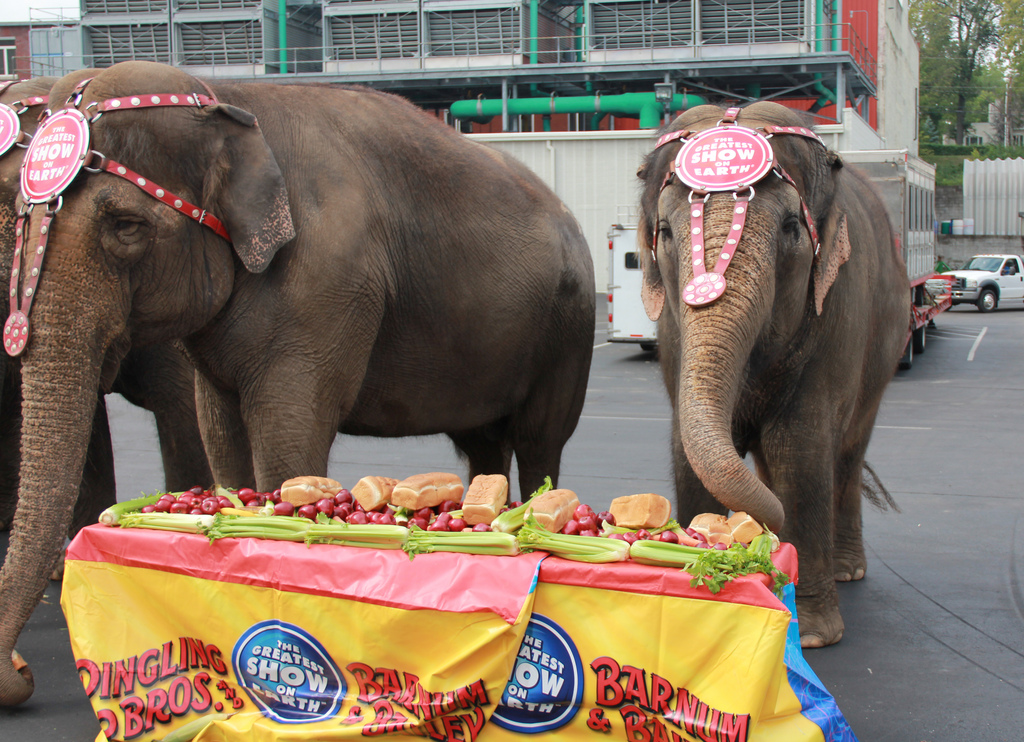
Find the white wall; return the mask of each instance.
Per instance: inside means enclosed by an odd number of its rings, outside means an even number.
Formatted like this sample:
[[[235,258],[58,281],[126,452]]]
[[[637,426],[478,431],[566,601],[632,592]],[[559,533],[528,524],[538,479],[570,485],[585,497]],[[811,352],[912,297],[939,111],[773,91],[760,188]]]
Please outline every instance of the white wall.
[[[881,149],[907,149],[911,154],[918,155],[918,121],[919,53],[916,39],[910,29],[909,20],[909,0],[878,0],[879,33],[878,66],[878,132],[882,139]]]

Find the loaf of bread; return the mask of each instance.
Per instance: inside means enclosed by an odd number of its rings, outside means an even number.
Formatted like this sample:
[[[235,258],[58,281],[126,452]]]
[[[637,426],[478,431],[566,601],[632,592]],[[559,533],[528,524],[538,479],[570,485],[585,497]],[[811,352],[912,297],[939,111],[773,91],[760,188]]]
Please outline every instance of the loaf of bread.
[[[728,523],[726,516],[718,513],[703,513],[694,516],[689,525],[690,528],[707,536],[710,532],[718,532],[731,533],[731,529]]]
[[[342,485],[335,480],[326,477],[310,476],[300,476],[285,481],[281,486],[281,500],[291,503],[297,507],[315,502],[326,497],[333,497],[342,489]]]
[[[415,510],[425,507],[435,507],[447,500],[460,502],[465,488],[456,474],[437,472],[432,472],[411,476],[401,481],[396,484],[391,494],[391,503],[396,506]]]
[[[759,524],[750,516],[746,512],[738,511],[729,518],[727,522],[731,530],[731,534],[734,540],[741,543],[748,544],[757,536],[764,532],[762,526]]]
[[[649,528],[659,528],[665,525],[669,521],[671,514],[671,502],[666,498],[658,494],[650,493],[644,493],[618,497],[612,500],[609,510],[615,519],[615,525],[632,529]]]
[[[359,480],[352,489],[351,493],[353,497],[365,511],[370,512],[381,509],[389,503],[393,489],[398,483],[398,479],[380,476],[366,476]]]
[[[567,489],[553,489],[534,497],[528,503],[527,514],[533,514],[539,524],[549,531],[555,533],[560,532],[572,517],[575,510],[579,503],[579,499],[575,492]]]
[[[501,474],[478,475],[473,478],[462,500],[463,521],[472,526],[483,523],[489,525],[500,512],[507,500],[509,486],[507,478]]]

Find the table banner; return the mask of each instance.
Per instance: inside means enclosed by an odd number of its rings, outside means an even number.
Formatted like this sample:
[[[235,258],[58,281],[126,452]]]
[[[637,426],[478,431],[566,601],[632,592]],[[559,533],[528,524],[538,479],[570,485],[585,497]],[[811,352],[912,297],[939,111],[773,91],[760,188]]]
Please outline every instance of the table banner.
[[[773,594],[763,574],[737,578],[713,596],[706,588],[692,588],[687,573],[631,563],[589,565],[534,553],[507,558],[431,552],[411,559],[404,552],[250,539],[209,540],[196,535],[94,526],[84,529],[68,548],[62,602],[82,682],[102,726],[102,739],[159,741],[176,731],[197,742],[316,740],[405,735],[447,742],[529,741],[534,734],[564,740],[650,742],[855,741],[832,699],[802,658],[790,589],[789,606]],[[774,556],[777,566],[796,576],[796,553],[785,543]]]

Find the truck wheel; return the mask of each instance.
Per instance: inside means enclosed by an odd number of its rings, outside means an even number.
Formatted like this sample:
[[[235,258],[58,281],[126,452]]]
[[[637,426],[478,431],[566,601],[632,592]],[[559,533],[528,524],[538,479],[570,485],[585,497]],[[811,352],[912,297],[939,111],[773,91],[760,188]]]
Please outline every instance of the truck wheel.
[[[980,312],[985,313],[993,311],[998,306],[998,301],[995,292],[991,289],[984,289],[981,293],[977,302],[977,307]]]
[[[912,368],[914,355],[914,343],[912,339],[906,343],[904,353],[898,363],[898,370],[908,370]]]
[[[913,331],[912,338],[913,352],[916,354],[924,353],[926,348],[926,326],[921,326]]]
[[[640,343],[640,348],[644,351],[649,352],[653,352],[657,350],[658,346],[656,343]]]

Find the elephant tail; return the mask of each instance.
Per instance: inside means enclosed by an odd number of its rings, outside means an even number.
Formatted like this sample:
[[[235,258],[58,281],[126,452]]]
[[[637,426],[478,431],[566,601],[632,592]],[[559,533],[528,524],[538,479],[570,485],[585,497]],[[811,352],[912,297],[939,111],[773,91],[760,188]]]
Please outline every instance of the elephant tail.
[[[862,477],[862,494],[873,506],[882,511],[891,510],[898,513],[902,511],[877,474],[865,460],[862,467],[867,476]]]

